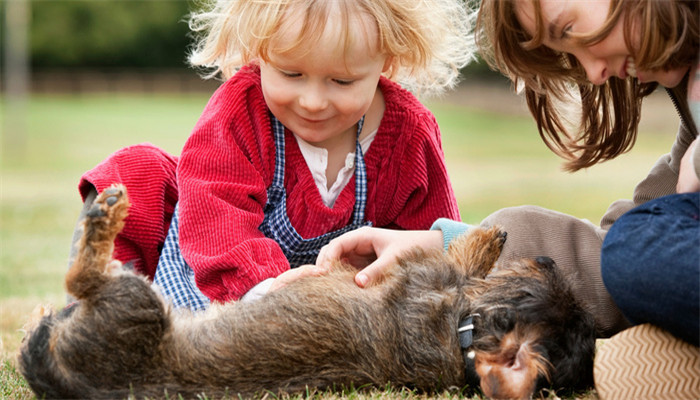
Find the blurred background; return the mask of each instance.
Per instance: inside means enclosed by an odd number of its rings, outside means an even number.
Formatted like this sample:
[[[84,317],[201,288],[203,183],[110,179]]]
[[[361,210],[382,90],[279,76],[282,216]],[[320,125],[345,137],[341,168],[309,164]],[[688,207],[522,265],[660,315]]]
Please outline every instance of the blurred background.
[[[14,371],[12,358],[22,336],[20,328],[33,307],[39,303],[64,304],[63,281],[72,233],[81,203],[76,186],[81,174],[121,147],[148,141],[177,155],[207,101],[220,82],[204,80],[184,63],[190,40],[185,16],[197,3],[181,0],[3,0],[0,4],[0,66],[2,74],[0,81],[0,336],[0,397],[21,398],[28,393]],[[679,120],[662,92],[646,101],[639,141],[633,152],[613,161],[573,174],[563,173],[559,161],[543,144],[521,98],[513,93],[508,82],[479,62],[465,68],[462,86],[440,98],[425,101],[440,123],[447,163],[464,222],[477,223],[496,209],[531,203],[598,222],[608,205],[617,198],[629,198],[636,183],[644,177],[655,160],[671,147]]]

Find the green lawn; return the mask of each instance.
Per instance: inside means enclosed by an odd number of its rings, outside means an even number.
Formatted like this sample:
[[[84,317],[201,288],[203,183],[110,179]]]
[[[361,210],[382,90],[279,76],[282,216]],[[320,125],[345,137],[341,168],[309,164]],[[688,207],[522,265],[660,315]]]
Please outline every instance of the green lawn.
[[[51,303],[60,308],[64,303],[62,282],[73,229],[80,205],[76,184],[80,175],[120,147],[141,142],[149,142],[177,154],[209,97],[205,94],[171,95],[109,95],[33,96],[28,103],[23,116],[4,101],[0,121],[7,122],[16,119],[25,122],[26,132],[21,136],[3,126],[0,191],[0,389],[1,398],[32,398],[13,368],[14,356],[22,335],[20,328],[36,304]],[[448,167],[464,221],[475,223],[499,208],[525,204],[540,205],[597,222],[609,203],[616,199],[630,196],[635,183],[645,176],[652,163],[671,146],[677,121],[671,121],[664,134],[643,130],[638,144],[632,153],[612,162],[572,175],[561,171],[560,162],[541,142],[530,117],[522,115],[504,115],[441,101],[428,103],[440,123]]]

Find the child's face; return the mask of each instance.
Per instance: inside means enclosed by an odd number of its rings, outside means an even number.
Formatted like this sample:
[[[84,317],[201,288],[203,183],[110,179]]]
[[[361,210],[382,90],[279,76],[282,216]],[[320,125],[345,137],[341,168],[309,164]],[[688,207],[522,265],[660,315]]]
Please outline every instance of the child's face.
[[[269,62],[260,61],[262,90],[267,104],[274,115],[288,128],[304,140],[316,146],[325,147],[332,140],[351,130],[369,108],[375,96],[380,75],[388,68],[387,57],[376,52],[377,31],[370,23],[359,24],[355,23],[348,35],[354,40],[346,51],[331,17],[318,43],[307,43],[300,48],[284,53],[271,51]],[[277,42],[272,41],[272,48],[283,48],[297,38],[300,24],[289,24],[288,31]]]
[[[586,46],[578,43],[569,36],[570,33],[587,34],[594,32],[603,26],[608,16],[610,0],[540,0],[543,23],[545,27],[546,37],[543,44],[553,50],[573,55],[583,66],[591,83],[598,85],[605,83],[609,77],[615,76],[623,79],[629,76],[636,76],[640,82],[656,82],[666,87],[675,87],[680,83],[688,67],[665,70],[640,70],[636,68],[634,54],[627,48],[624,38],[622,17],[602,41]],[[519,1],[516,9],[518,20],[530,35],[535,34],[535,9],[531,1]],[[640,27],[632,30],[632,43],[633,47],[641,41]]]

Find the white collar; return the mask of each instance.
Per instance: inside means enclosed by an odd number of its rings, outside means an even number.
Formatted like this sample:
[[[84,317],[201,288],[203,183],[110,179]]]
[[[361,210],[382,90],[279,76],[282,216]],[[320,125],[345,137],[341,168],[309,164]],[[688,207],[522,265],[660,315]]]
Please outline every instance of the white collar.
[[[354,171],[355,152],[346,154],[345,165],[338,173],[336,180],[331,188],[327,188],[326,172],[328,161],[328,152],[326,149],[314,146],[305,141],[294,134],[302,154],[311,173],[324,203],[327,207],[332,208],[338,196],[353,175]],[[375,130],[359,141],[363,152],[366,153],[377,134],[377,130]]]

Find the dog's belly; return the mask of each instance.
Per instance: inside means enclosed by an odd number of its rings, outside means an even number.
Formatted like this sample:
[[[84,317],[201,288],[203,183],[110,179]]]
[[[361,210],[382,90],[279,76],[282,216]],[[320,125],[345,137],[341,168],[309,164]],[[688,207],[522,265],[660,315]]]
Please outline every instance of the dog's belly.
[[[436,293],[415,293],[416,297],[405,302],[388,301],[386,293],[397,289],[388,284],[362,289],[353,282],[354,271],[342,271],[319,278],[305,279],[268,295],[253,303],[234,303],[213,308],[198,318],[196,323],[176,320],[172,348],[178,351],[170,356],[182,360],[182,354],[196,354],[184,367],[183,373],[191,377],[193,371],[202,371],[201,380],[223,382],[236,392],[249,393],[263,389],[296,391],[315,386],[379,384],[392,383],[426,388],[438,385],[460,385],[462,377],[462,363],[454,332],[453,313],[440,312],[439,316],[432,318],[425,310],[435,308]],[[436,376],[425,374],[426,370],[435,371]]]

